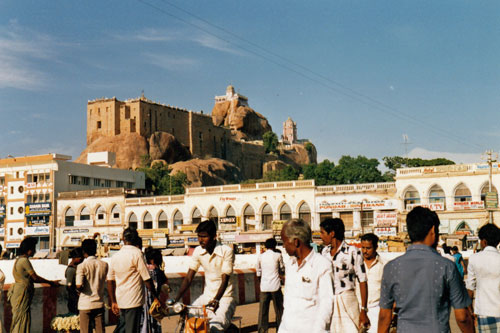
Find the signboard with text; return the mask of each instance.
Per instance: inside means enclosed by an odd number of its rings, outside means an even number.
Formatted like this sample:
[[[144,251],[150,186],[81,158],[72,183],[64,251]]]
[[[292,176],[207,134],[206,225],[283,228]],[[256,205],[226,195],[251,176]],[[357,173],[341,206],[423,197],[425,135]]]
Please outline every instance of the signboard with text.
[[[32,227],[26,227],[26,234],[29,235],[45,235],[50,233],[50,229],[49,226],[36,226]]]
[[[378,236],[380,237],[383,236],[387,237],[390,236],[397,236],[397,228],[395,227],[384,227],[380,228],[378,227],[374,229],[374,233]]]
[[[223,217],[219,218],[219,230],[224,231],[233,231],[237,229],[237,221],[236,217],[232,216],[234,217]]]
[[[397,212],[376,212],[375,211],[374,216],[375,225],[379,227],[386,227],[397,226]]]
[[[454,210],[467,210],[480,209],[484,209],[485,207],[484,202],[482,201],[464,201],[462,202],[454,202]]]
[[[435,211],[440,211],[444,210],[445,206],[444,202],[440,203],[438,203],[422,204],[418,203],[414,204],[407,204],[406,206],[406,210],[409,211],[418,206],[419,206],[430,209],[430,210]]]
[[[394,200],[367,200],[367,201],[331,202],[327,200],[322,200],[318,205],[318,212],[329,212],[337,210],[374,210],[384,210],[395,209],[397,206],[397,202]]]
[[[25,206],[25,216],[46,216],[51,215],[51,203],[49,202],[46,202],[42,203],[26,203]]]
[[[4,205],[0,205],[0,219],[4,219],[6,214],[6,206]]]
[[[487,192],[486,195],[485,200],[485,204],[487,209],[496,208],[498,208],[498,197],[496,192]]]

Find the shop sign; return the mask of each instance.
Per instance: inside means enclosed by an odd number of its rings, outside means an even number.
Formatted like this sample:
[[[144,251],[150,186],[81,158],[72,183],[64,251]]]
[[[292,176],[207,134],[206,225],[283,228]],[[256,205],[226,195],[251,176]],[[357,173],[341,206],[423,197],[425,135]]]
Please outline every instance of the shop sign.
[[[118,234],[103,234],[102,237],[102,242],[105,243],[120,243],[120,235]]]
[[[384,227],[397,226],[397,212],[374,212],[374,215],[375,225],[379,227]]]
[[[219,219],[219,223],[236,223],[236,217],[232,216],[234,217],[220,217]]]
[[[240,234],[235,236],[235,242],[240,243],[255,243],[264,242],[268,239],[273,237],[273,233],[262,233],[264,234],[258,233],[260,234]]]
[[[463,202],[454,202],[454,210],[467,210],[480,209],[484,209],[485,207],[484,202],[482,201],[465,201]]]
[[[81,238],[79,237],[71,237],[70,240],[71,243],[80,244],[81,242]]]
[[[220,234],[221,241],[224,242],[230,243],[234,243],[236,238],[236,233],[234,232],[228,232]]]
[[[378,227],[374,229],[374,233],[378,236],[397,236],[397,228],[395,227],[384,227],[380,228]]]
[[[439,231],[440,234],[449,234],[450,226],[450,221],[448,220],[440,220]]]
[[[27,218],[27,223],[28,227],[48,226],[49,222],[49,217],[47,216],[43,217],[39,217],[38,219]]]
[[[88,229],[63,229],[63,234],[81,233],[88,233],[91,231]]]
[[[87,220],[74,220],[74,226],[77,227],[92,227],[94,223],[93,224],[93,220],[89,220],[91,219]]]
[[[184,225],[179,225],[178,228],[179,231],[190,231],[194,232],[196,229],[198,225],[196,224],[182,224]]]
[[[318,206],[318,212],[328,212],[336,210],[374,210],[395,209],[397,206],[397,202],[394,200],[377,200],[361,201],[339,202],[329,202],[325,200],[320,202]]]
[[[26,183],[26,185],[25,185],[27,189],[35,189],[37,185],[37,183],[30,182],[32,183]]]
[[[113,225],[121,224],[121,219],[117,218],[119,219],[114,218],[110,218],[109,223],[110,224],[115,224]]]
[[[187,237],[187,243],[199,243],[198,238],[199,237]]]
[[[26,234],[29,235],[45,235],[50,233],[50,231],[49,226],[35,226],[31,227],[26,227]]]
[[[184,242],[184,238],[172,238],[174,239],[170,239],[170,245],[184,245],[185,241]]]
[[[487,191],[485,200],[486,208],[489,209],[494,208],[498,208],[498,197],[496,192],[488,192]]]
[[[6,247],[7,249],[14,248],[18,248],[20,247],[20,243],[6,243]]]
[[[223,202],[233,201],[237,201],[239,199],[236,197],[231,197],[225,196],[227,197],[220,197],[219,200]]]
[[[51,215],[51,204],[50,202],[47,202],[43,203],[26,203],[25,206],[25,216],[44,216]]]
[[[256,226],[258,223],[258,221],[254,219],[246,219],[245,224],[250,225]]]
[[[440,211],[444,210],[445,204],[443,203],[437,203],[423,204],[417,203],[415,204],[407,204],[406,206],[406,210],[409,211],[418,206],[422,207],[427,208],[433,211]]]
[[[287,220],[276,220],[272,222],[272,228],[273,232],[279,232],[281,231],[283,226],[286,221]]]
[[[382,210],[395,209],[397,206],[397,202],[394,200],[375,200],[371,201],[363,201],[362,204],[362,209],[365,210]]]
[[[222,224],[219,224],[219,230],[222,231],[233,231],[237,230],[237,225],[236,223],[228,224],[230,223],[226,223]]]
[[[0,219],[1,219],[5,218],[6,212],[6,206],[4,205],[0,205]]]
[[[165,234],[166,234],[165,232],[157,231],[153,231],[153,238],[165,238]]]
[[[163,237],[164,238],[152,238],[150,242],[150,245],[153,247],[163,247],[163,248],[167,247],[167,238]]]

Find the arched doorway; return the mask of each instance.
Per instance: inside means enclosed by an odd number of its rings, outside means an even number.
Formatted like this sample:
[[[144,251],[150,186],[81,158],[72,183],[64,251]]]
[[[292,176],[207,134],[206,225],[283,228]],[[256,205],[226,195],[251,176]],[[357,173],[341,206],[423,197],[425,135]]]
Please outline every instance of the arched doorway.
[[[292,218],[292,214],[290,206],[286,203],[284,204],[283,204],[280,210],[280,220],[289,220]]]
[[[196,207],[192,214],[192,224],[197,224],[201,223],[202,216],[200,210],[197,208]]]
[[[244,211],[243,216],[244,214],[244,227],[245,231],[251,230],[255,230],[256,229],[255,220],[255,213],[253,208],[251,205],[247,205],[247,206]],[[250,222],[250,221],[253,223],[247,223],[247,221]]]
[[[128,227],[132,229],[137,230],[138,225],[138,221],[137,217],[135,213],[133,213],[129,216],[128,223]]]
[[[305,202],[299,207],[299,218],[311,225],[311,213],[309,205]]]
[[[143,220],[143,229],[153,229],[153,220],[152,215],[148,212],[147,212],[144,217]]]
[[[271,206],[268,204],[266,204],[262,209],[261,214],[262,224],[263,230],[270,230],[272,229],[273,213]]]

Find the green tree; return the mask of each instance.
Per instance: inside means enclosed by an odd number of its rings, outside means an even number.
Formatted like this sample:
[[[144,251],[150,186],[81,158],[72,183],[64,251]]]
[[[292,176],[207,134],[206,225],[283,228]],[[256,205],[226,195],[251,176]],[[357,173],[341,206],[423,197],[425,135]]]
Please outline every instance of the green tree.
[[[452,165],[456,163],[451,160],[444,158],[426,159],[416,158],[406,158],[399,156],[395,156],[391,157],[385,156],[387,157],[383,157],[384,165],[390,170],[383,175],[390,181],[393,181],[396,174],[396,170],[399,168],[414,167],[432,166],[447,165]]]
[[[263,134],[263,144],[265,148],[266,153],[272,153],[277,152],[278,141],[278,137],[277,136],[274,132],[270,131],[269,131]]]
[[[183,194],[185,191],[185,186],[189,185],[186,174],[182,172],[178,172],[174,175],[170,175],[170,169],[168,166],[161,163],[155,163],[152,165],[139,168],[137,170],[145,173],[145,181],[146,189],[153,192],[156,195],[164,195]]]
[[[302,167],[302,171],[304,179],[314,179],[316,186],[329,185],[334,183],[333,175],[333,171],[335,168],[335,164],[326,159],[318,164],[307,164]]]
[[[337,165],[333,171],[333,177],[335,184],[355,184],[362,183],[381,182],[385,181],[380,170],[378,169],[379,161],[375,158],[369,158],[360,155],[356,157],[346,155],[341,157]]]
[[[263,179],[261,180],[265,182],[284,181],[297,180],[299,176],[300,172],[291,166],[286,166],[284,169],[271,171],[265,173]]]

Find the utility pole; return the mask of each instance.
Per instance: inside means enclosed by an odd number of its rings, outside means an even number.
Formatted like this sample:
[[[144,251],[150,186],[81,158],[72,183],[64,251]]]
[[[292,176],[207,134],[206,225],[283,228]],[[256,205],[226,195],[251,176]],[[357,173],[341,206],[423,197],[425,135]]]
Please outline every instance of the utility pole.
[[[488,192],[491,193],[492,191],[492,167],[493,163],[497,162],[498,158],[498,153],[491,151],[493,150],[488,150],[483,154],[483,159],[485,159],[489,166],[489,187]],[[493,223],[493,213],[492,209],[488,207],[489,217],[489,223]],[[498,193],[497,195],[497,201],[498,199]]]
[[[407,134],[403,134],[403,142],[402,144],[404,145],[405,151],[406,167],[408,167],[408,147],[411,143],[410,141],[409,143],[409,138]]]

